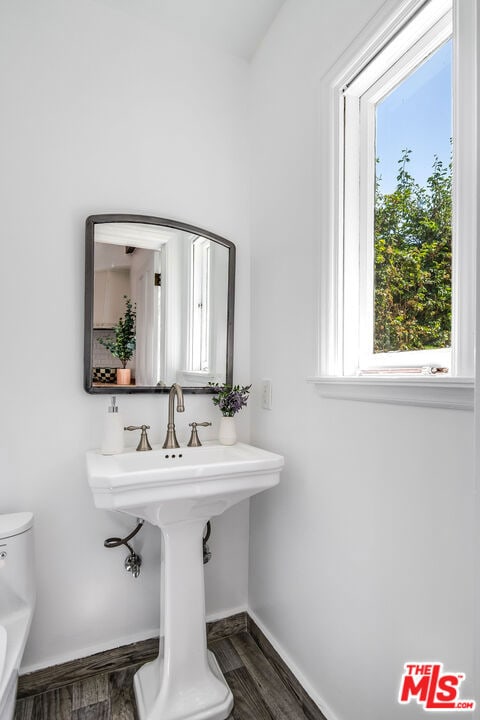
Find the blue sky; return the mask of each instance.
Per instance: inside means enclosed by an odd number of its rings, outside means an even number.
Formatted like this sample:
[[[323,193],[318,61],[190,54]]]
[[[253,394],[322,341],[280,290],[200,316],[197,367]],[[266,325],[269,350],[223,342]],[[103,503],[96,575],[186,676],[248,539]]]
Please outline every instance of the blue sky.
[[[383,193],[391,192],[395,189],[398,163],[403,148],[412,149],[409,171],[421,185],[431,173],[435,153],[447,165],[450,159],[450,139],[452,135],[451,102],[451,94],[452,44],[450,40],[441,47],[412,74],[377,105],[377,123],[376,154],[380,161],[377,167],[377,174],[381,175],[380,189]]]

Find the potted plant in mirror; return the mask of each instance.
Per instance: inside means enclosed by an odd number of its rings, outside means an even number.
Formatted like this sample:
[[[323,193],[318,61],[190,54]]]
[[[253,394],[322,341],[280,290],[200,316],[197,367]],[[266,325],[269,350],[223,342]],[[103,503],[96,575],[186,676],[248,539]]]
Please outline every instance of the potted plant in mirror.
[[[136,315],[136,311],[130,299],[124,294],[126,308],[124,316],[120,318],[117,324],[113,329],[115,335],[114,339],[103,338],[99,338],[98,342],[110,351],[113,356],[119,359],[122,364],[122,368],[117,368],[117,385],[130,385],[131,381],[131,372],[130,368],[126,368],[127,362],[134,356],[136,345],[136,332],[135,327]]]
[[[213,383],[209,383],[216,394],[212,398],[214,405],[218,406],[222,414],[219,432],[219,440],[222,445],[232,445],[236,443],[237,436],[236,435],[235,419],[234,417],[241,409],[247,405],[248,398],[251,386],[241,386],[237,385],[233,386],[225,384],[219,385]]]

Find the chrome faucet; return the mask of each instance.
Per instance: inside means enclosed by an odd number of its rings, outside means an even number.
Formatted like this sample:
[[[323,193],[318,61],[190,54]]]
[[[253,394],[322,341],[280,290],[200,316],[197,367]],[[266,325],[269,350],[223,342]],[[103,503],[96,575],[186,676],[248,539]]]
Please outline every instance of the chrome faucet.
[[[177,412],[184,412],[184,405],[183,392],[181,386],[176,383],[174,383],[171,387],[169,394],[169,402],[168,417],[167,434],[162,448],[166,449],[180,448],[176,435],[174,420],[174,404],[175,394],[177,397]]]

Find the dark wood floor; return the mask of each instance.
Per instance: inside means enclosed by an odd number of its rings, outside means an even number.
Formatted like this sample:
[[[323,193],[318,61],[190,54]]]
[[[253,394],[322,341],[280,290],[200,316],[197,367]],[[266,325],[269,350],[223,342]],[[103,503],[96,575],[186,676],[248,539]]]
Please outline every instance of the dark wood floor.
[[[209,647],[215,654],[234,696],[234,707],[229,720],[316,720],[307,705],[303,704],[291,690],[248,632],[244,631],[228,637],[210,642]],[[125,669],[98,674],[47,692],[22,699],[17,702],[15,720],[138,720],[132,684],[134,674],[140,665],[135,665]]]

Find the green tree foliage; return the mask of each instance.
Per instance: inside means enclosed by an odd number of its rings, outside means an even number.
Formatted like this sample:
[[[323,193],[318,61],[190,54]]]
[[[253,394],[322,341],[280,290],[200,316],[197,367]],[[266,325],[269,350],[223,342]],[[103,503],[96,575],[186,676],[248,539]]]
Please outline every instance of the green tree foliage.
[[[136,347],[136,331],[135,327],[136,321],[136,305],[134,309],[131,299],[124,295],[126,308],[124,316],[120,318],[117,324],[113,329],[115,335],[114,339],[98,338],[98,342],[111,352],[112,355],[120,360],[124,369],[128,361],[133,357]]]
[[[405,148],[398,163],[397,187],[393,193],[381,194],[378,179],[376,184],[374,256],[375,280],[374,301],[375,305],[374,352],[399,351],[449,347],[451,340],[451,283],[452,251],[451,247],[452,223],[452,165],[445,166],[435,155],[431,173],[424,188],[418,184],[408,170],[411,151]]]

